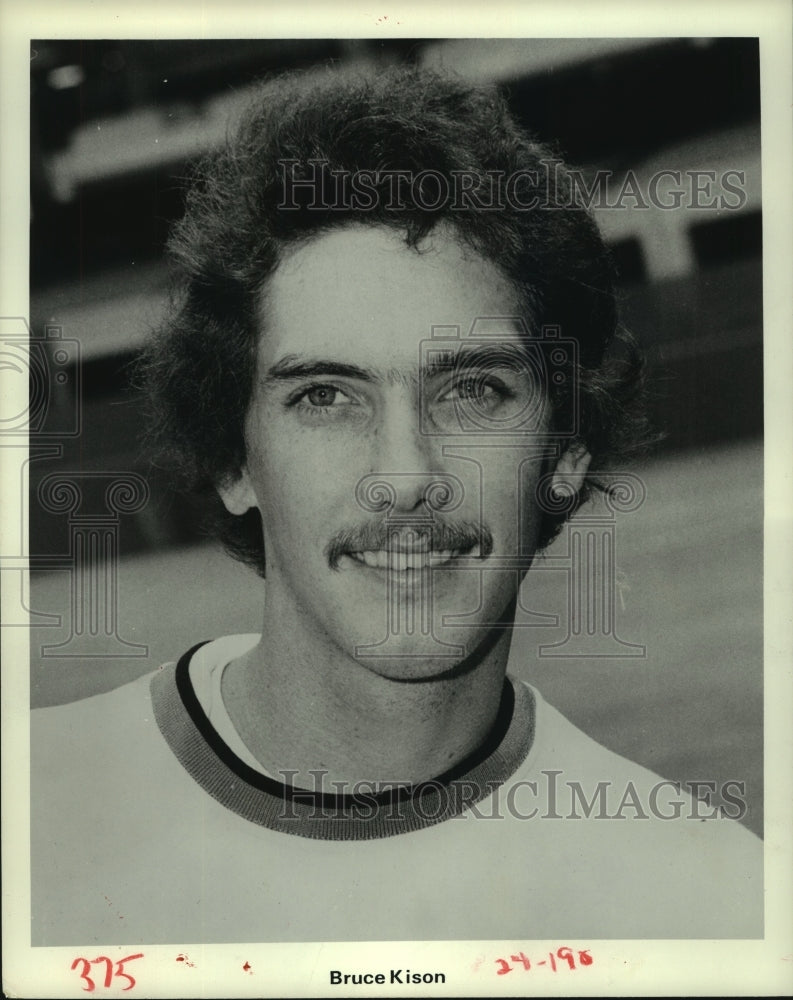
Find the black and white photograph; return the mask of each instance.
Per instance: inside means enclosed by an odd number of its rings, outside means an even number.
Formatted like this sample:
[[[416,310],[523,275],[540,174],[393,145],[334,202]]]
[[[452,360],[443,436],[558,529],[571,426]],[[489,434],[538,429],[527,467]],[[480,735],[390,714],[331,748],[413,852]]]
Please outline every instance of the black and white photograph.
[[[29,701],[4,718],[7,739],[26,744],[15,804],[29,823],[5,917],[29,963],[46,959],[49,992],[5,980],[7,995],[271,996],[520,995],[770,993],[793,989],[790,910],[776,912],[790,878],[789,784],[788,633],[777,628],[791,573],[767,569],[769,547],[784,563],[790,516],[768,474],[790,429],[768,387],[790,362],[789,337],[772,338],[791,306],[769,238],[791,203],[769,201],[768,27],[698,31],[506,33],[416,30],[396,12],[371,10],[351,30],[275,32],[159,32],[43,30],[29,38],[28,310],[2,307],[3,479],[23,513],[3,518],[4,638]],[[678,962],[709,946],[733,964],[729,983],[703,962],[687,979],[654,959],[668,979],[617,980],[658,948]]]

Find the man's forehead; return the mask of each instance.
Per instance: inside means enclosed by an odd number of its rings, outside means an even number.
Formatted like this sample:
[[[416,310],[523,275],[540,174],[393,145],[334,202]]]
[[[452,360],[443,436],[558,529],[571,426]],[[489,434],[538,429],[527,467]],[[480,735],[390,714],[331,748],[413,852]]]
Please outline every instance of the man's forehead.
[[[517,292],[495,264],[462,245],[449,227],[438,227],[417,248],[407,246],[402,233],[384,227],[355,225],[329,231],[290,251],[263,289],[259,306],[263,332],[259,357],[268,367],[284,356],[324,357],[351,364],[366,363],[384,369],[415,365],[425,345],[439,329],[448,340],[445,350],[459,350],[450,331],[459,330],[462,340],[487,317],[506,317],[489,330],[493,339],[508,341],[521,339],[514,317],[519,313]]]

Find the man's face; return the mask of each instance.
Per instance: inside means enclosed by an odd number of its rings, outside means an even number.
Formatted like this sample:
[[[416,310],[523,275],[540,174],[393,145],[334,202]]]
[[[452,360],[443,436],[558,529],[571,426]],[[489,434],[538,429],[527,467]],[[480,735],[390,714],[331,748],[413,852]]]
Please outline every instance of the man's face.
[[[261,511],[267,564],[267,606],[282,622],[354,657],[362,666],[381,675],[405,679],[438,676],[473,652],[510,607],[535,545],[538,516],[532,496],[543,463],[544,395],[525,358],[514,323],[490,323],[487,343],[465,338],[477,317],[513,317],[519,314],[515,291],[494,265],[459,244],[451,230],[439,227],[416,249],[407,247],[401,235],[386,228],[356,225],[328,232],[291,251],[267,283],[259,305],[262,328],[256,381],[245,429],[247,462],[242,479],[223,493],[232,510],[252,504]],[[461,338],[427,343],[437,325],[460,327]]]

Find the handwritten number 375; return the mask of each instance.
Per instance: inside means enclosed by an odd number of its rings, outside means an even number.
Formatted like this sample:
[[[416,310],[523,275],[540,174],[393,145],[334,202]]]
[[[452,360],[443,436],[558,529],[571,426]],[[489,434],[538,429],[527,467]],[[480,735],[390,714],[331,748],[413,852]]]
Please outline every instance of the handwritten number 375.
[[[105,964],[104,987],[109,988],[112,984],[114,978],[127,980],[128,984],[122,988],[122,991],[128,991],[136,985],[136,979],[124,970],[125,963],[144,957],[142,953],[127,956],[115,963],[115,971],[113,967],[113,960],[105,956],[98,957],[90,961],[82,957],[75,958],[71,965],[73,971],[82,963],[81,978],[85,981],[84,992],[92,992],[97,986],[89,974],[92,965]]]

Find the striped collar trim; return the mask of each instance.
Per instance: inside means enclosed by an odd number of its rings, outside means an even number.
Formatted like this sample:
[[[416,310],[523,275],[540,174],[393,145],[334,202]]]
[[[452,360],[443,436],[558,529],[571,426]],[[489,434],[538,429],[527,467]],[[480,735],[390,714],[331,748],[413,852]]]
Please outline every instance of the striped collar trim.
[[[190,658],[204,643],[187,650],[178,663],[165,666],[151,680],[151,694],[156,721],[170,749],[195,781],[220,804],[248,821],[275,831],[321,840],[350,841],[377,839],[422,830],[463,813],[466,808],[476,805],[502,785],[527,758],[534,735],[535,702],[530,688],[507,677],[495,725],[486,743],[455,768],[434,780],[415,785],[378,789],[370,783],[359,783],[350,795],[336,795],[303,789],[268,778],[241,760],[216,733],[199,702],[189,676]]]

